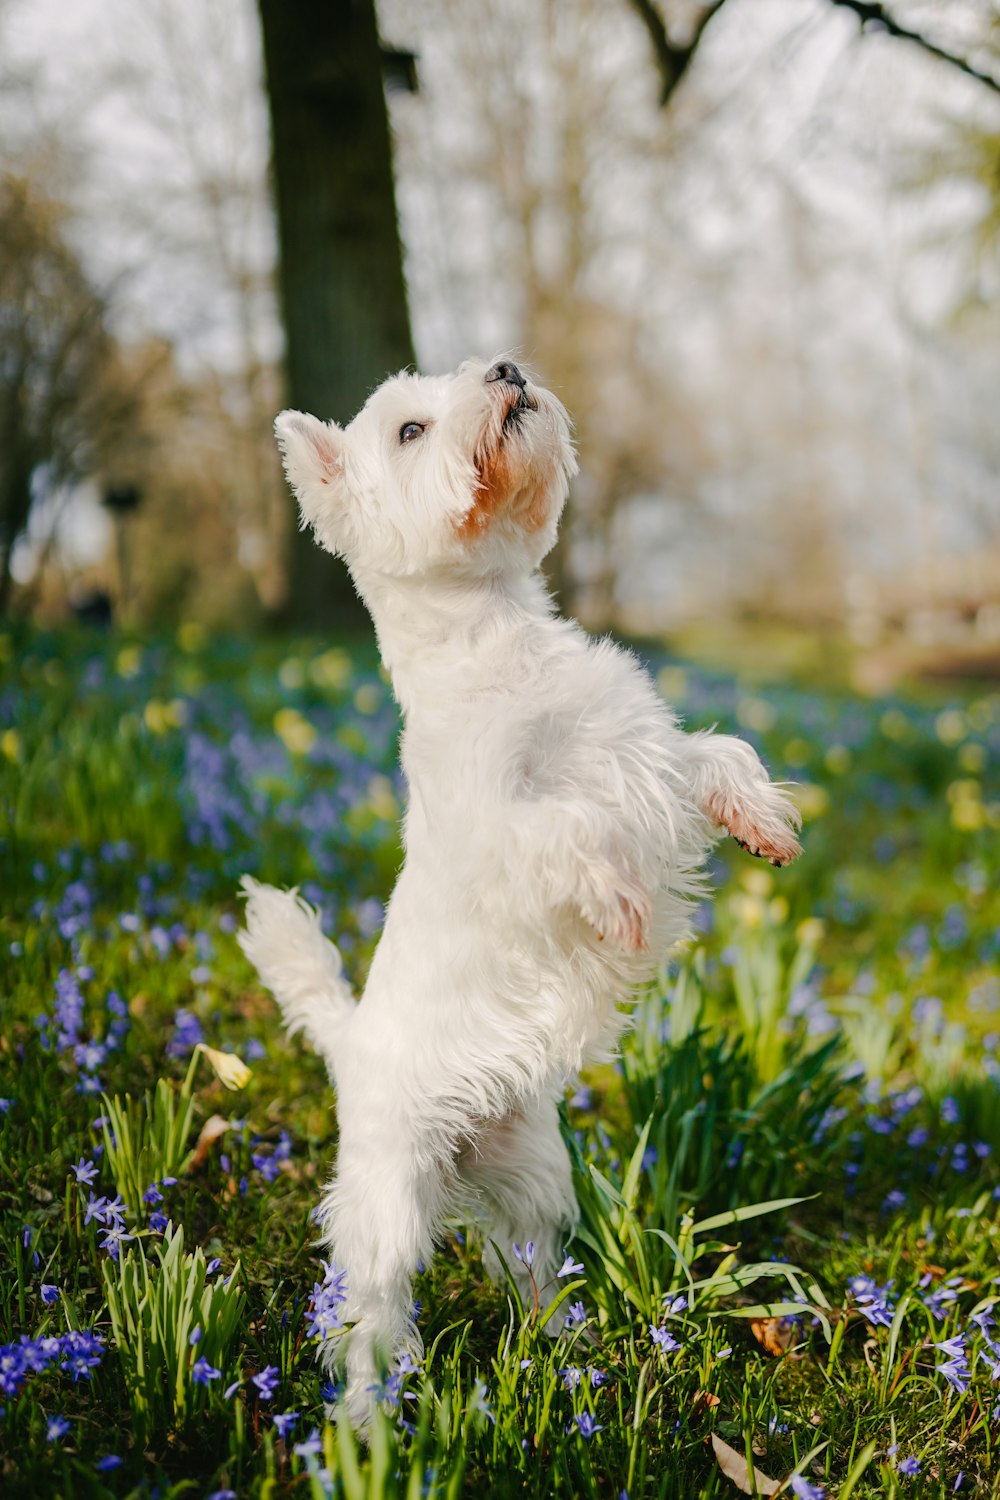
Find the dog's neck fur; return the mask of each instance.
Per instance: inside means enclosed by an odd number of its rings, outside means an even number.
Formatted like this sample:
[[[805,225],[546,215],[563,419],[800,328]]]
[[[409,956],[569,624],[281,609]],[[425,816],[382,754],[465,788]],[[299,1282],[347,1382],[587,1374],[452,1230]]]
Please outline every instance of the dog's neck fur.
[[[397,701],[407,718],[429,700],[440,705],[442,695],[457,697],[485,686],[484,676],[494,677],[498,655],[520,655],[528,636],[534,649],[541,650],[544,637],[560,628],[541,572],[457,573],[453,570],[404,578],[372,574],[358,580],[373,619],[383,662],[391,677]]]

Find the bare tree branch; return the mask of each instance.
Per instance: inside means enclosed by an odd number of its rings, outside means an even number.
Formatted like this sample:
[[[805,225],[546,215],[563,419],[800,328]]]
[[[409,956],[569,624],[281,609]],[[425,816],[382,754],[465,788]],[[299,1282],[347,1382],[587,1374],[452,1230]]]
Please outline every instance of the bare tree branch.
[[[875,24],[892,36],[911,41],[930,54],[950,64],[966,75],[1000,94],[1000,80],[976,67],[967,60],[937,45],[924,35],[903,26],[887,12],[884,5],[870,0],[830,0],[831,4],[849,9],[857,15],[862,25]]]
[[[706,7],[695,26],[688,43],[682,46],[672,42],[667,32],[664,20],[653,0],[629,0],[647,29],[661,79],[660,104],[665,106],[684,75],[697,49],[707,26],[726,0],[713,0]]]
[[[652,45],[656,64],[661,80],[660,103],[665,106],[686,72],[707,26],[726,1],[714,0],[703,11],[686,45],[675,44],[668,34],[664,19],[654,0],[630,0],[631,5],[645,26]],[[911,42],[995,92],[1000,93],[1000,79],[978,68],[966,59],[939,46],[923,34],[904,26],[895,19],[878,0],[829,0],[832,5],[845,8],[855,13],[863,27],[870,24],[878,26],[888,34]]]

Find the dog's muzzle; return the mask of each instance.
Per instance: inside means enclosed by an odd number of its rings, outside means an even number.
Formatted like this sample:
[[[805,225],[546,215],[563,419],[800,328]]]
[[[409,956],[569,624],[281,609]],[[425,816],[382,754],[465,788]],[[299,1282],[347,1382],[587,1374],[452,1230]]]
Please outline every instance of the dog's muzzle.
[[[528,392],[525,378],[516,365],[509,361],[500,361],[495,364],[485,373],[484,384],[497,384],[511,389],[509,400],[505,391],[504,396],[508,403],[503,422],[504,429],[517,424],[524,411],[538,411],[538,402]]]

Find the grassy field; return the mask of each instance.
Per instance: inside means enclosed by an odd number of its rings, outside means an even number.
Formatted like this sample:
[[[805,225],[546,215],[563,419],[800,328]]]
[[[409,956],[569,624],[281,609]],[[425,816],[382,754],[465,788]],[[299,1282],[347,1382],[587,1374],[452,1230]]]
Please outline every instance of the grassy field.
[[[1000,1219],[1000,696],[980,688],[939,701],[865,701],[792,686],[753,688],[724,676],[655,661],[664,691],[694,726],[717,722],[753,738],[776,771],[799,781],[806,853],[793,869],[773,873],[728,845],[715,860],[716,901],[700,913],[698,938],[641,1004],[617,1064],[582,1078],[565,1105],[583,1218],[563,1275],[526,1306],[483,1283],[477,1250],[458,1225],[417,1283],[425,1361],[386,1373],[384,1412],[364,1451],[339,1419],[326,1420],[316,1341],[337,1335],[337,1292],[314,1247],[311,1214],[335,1147],[336,1121],[321,1065],[283,1033],[236,944],[238,875],[302,886],[362,980],[397,863],[396,710],[369,650],[205,639],[189,626],[175,638],[139,642],[64,636],[1,637],[0,793],[3,797],[0,1074],[0,1484],[3,1495],[566,1495],[705,1497],[777,1490],[803,1497],[1000,1495]],[[539,1312],[558,1296],[571,1305],[571,1332],[554,1343],[539,1331]]]

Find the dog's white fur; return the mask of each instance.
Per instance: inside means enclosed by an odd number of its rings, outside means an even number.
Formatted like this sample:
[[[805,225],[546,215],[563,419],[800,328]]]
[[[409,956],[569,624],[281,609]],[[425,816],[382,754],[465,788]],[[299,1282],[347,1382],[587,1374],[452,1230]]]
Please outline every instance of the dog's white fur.
[[[795,807],[744,741],[710,733],[685,734],[634,656],[554,616],[538,566],[552,543],[575,463],[566,413],[558,401],[510,365],[470,361],[445,378],[399,374],[381,386],[346,430],[288,411],[275,424],[289,480],[320,545],[344,557],[375,622],[381,653],[405,719],[402,760],[409,789],[404,859],[362,999],[357,1004],[315,913],[295,895],[248,880],[244,950],[280,1003],[289,1031],[302,1030],[325,1059],[337,1090],[340,1138],[337,1170],[320,1207],[325,1241],[349,1281],[346,1406],[359,1425],[370,1416],[378,1362],[420,1342],[412,1320],[411,1277],[450,1216],[472,1217],[484,1227],[487,1272],[501,1273],[492,1241],[523,1277],[510,1245],[533,1240],[535,1281],[552,1278],[578,1214],[556,1106],[568,1077],[586,1061],[607,1054],[623,1024],[622,1004],[647,982],[688,927],[706,856],[719,825],[777,864],[796,856]]]

